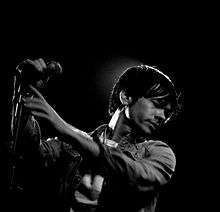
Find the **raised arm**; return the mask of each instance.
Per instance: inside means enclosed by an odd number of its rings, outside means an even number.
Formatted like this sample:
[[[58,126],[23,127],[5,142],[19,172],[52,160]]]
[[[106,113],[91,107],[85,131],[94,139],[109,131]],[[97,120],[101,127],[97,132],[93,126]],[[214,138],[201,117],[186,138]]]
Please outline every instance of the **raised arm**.
[[[55,110],[50,106],[42,95],[37,89],[30,85],[30,90],[34,93],[34,97],[30,98],[28,97],[23,99],[24,105],[26,107],[30,109],[30,113],[35,116],[38,117],[48,120],[48,121],[56,131],[61,139],[66,141],[71,145],[72,145],[85,156],[95,157],[95,158],[99,156],[100,152],[99,146],[94,142],[93,141],[92,137],[86,133],[74,127],[69,124],[59,116]]]

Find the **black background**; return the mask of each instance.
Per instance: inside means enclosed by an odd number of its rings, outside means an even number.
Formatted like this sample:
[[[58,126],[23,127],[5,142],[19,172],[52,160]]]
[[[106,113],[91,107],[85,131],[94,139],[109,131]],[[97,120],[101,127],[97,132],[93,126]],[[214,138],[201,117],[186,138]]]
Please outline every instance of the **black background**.
[[[161,7],[147,7],[143,8],[137,7],[127,10],[123,7],[118,8],[116,17],[116,7],[106,13],[107,4],[102,9],[90,10],[89,6],[76,13],[78,8],[60,8],[57,4],[56,7],[43,10],[44,16],[39,15],[39,10],[32,14],[32,9],[16,14],[19,18],[16,22],[14,39],[9,42],[8,56],[4,61],[4,80],[2,80],[3,119],[5,124],[2,128],[4,141],[7,141],[7,135],[9,123],[9,114],[11,87],[13,73],[17,64],[28,58],[32,59],[43,58],[47,61],[55,60],[60,62],[63,68],[63,74],[59,78],[49,82],[47,89],[44,93],[48,101],[65,120],[84,131],[90,131],[100,125],[109,121],[108,112],[108,98],[113,84],[114,78],[105,79],[106,75],[112,77],[112,72],[115,73],[114,64],[131,62],[142,63],[155,66],[171,76],[177,86],[177,90],[182,92],[184,109],[177,119],[168,126],[166,137],[176,154],[177,160],[176,171],[170,184],[163,191],[156,211],[193,211],[199,208],[205,209],[200,198],[204,181],[203,170],[206,161],[201,161],[200,147],[204,143],[197,133],[198,122],[197,117],[200,110],[193,103],[197,95],[198,77],[201,73],[199,65],[203,59],[202,55],[204,50],[204,38],[200,33],[200,25],[203,20],[194,11],[195,7],[178,5],[173,9],[166,5],[169,9]],[[34,21],[28,21],[30,16],[34,17]],[[195,201],[199,197],[199,202]]]

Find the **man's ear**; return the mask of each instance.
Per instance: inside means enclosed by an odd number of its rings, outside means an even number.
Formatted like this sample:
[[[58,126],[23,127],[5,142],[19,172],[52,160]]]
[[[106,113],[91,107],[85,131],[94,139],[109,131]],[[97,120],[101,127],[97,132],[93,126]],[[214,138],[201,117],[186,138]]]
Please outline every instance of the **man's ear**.
[[[122,90],[119,95],[120,100],[121,102],[124,106],[129,105],[132,101],[132,97],[128,97],[125,92],[125,91]]]

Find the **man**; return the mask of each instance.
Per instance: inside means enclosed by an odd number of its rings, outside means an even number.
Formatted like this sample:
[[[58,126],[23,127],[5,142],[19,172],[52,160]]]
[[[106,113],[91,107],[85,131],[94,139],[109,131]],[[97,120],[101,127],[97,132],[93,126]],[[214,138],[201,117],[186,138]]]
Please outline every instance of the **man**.
[[[60,211],[71,210],[75,212],[82,211],[111,211],[154,212],[159,192],[163,186],[168,183],[175,169],[176,161],[174,153],[166,143],[155,139],[158,130],[166,124],[175,114],[178,106],[177,95],[173,84],[169,77],[155,68],[144,65],[129,68],[120,76],[113,89],[111,95],[109,107],[109,111],[111,118],[109,124],[100,126],[90,134],[84,132],[71,125],[61,118],[54,109],[50,106],[42,95],[36,88],[31,85],[29,87],[32,96],[23,98],[23,104],[33,117],[46,120],[54,129],[58,138],[54,139],[49,139],[45,141],[41,140],[39,148],[39,156],[43,169],[49,175],[48,182],[52,179],[53,181],[47,190],[51,189],[58,194],[55,199],[60,205]],[[46,63],[41,59],[30,62],[36,69],[40,71],[46,68]],[[31,125],[36,121],[32,119]]]

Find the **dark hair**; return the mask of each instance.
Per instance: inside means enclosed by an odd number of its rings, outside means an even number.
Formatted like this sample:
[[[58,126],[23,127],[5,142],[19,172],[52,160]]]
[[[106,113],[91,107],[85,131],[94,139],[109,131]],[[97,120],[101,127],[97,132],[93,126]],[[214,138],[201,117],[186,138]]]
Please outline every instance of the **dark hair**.
[[[169,115],[169,119],[174,114],[177,109],[178,101],[178,96],[174,85],[170,78],[159,70],[151,66],[143,65],[138,66],[134,66],[127,69],[123,72],[115,84],[112,91],[110,96],[109,107],[109,115],[113,115],[116,109],[121,109],[123,106],[120,100],[119,95],[122,90],[126,93],[127,96],[131,97],[135,101],[142,97],[151,98],[156,97],[160,97],[162,96],[165,101],[171,103],[171,112]]]

